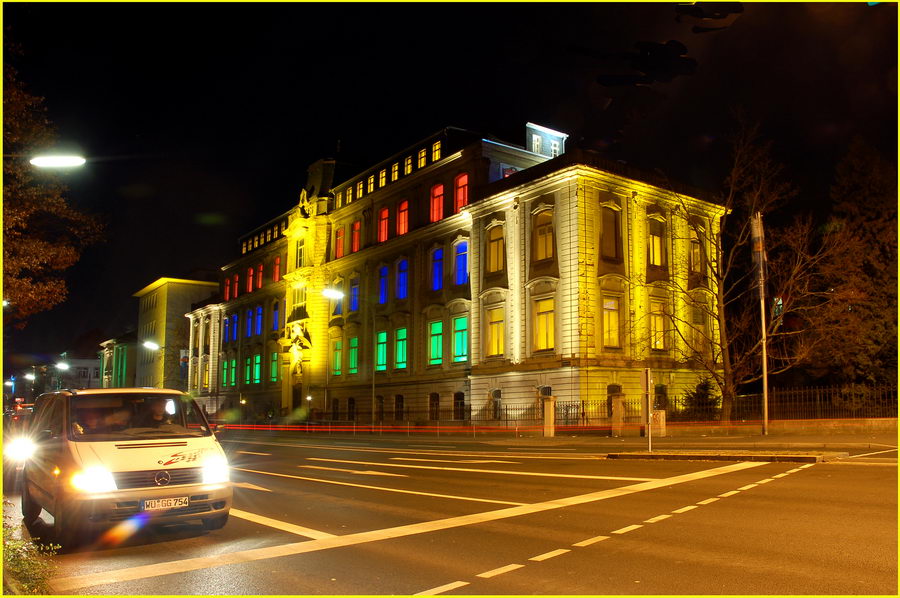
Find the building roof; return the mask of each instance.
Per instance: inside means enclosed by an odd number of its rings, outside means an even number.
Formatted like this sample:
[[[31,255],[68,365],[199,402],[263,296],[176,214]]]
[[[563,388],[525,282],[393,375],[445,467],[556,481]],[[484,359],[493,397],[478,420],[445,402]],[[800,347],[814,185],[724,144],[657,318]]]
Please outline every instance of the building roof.
[[[159,288],[164,285],[172,283],[183,284],[187,284],[201,286],[206,286],[212,288],[218,288],[219,284],[216,282],[182,279],[164,277],[158,279],[149,285],[132,295],[134,297],[141,297]]]

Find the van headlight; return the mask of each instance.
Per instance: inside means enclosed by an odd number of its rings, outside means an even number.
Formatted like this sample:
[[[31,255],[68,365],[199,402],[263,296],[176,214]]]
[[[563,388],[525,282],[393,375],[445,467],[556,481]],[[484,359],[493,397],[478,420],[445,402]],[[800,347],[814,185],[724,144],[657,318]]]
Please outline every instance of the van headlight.
[[[33,456],[36,450],[37,446],[30,438],[24,437],[19,437],[10,441],[6,446],[4,452],[6,457],[14,461],[23,462],[27,460]]]
[[[202,478],[204,484],[212,484],[228,482],[230,478],[229,466],[225,456],[217,455],[206,459],[202,467]]]
[[[74,488],[82,492],[89,493],[98,493],[116,491],[117,487],[111,472],[103,467],[95,466],[76,473],[71,477],[71,483]]]

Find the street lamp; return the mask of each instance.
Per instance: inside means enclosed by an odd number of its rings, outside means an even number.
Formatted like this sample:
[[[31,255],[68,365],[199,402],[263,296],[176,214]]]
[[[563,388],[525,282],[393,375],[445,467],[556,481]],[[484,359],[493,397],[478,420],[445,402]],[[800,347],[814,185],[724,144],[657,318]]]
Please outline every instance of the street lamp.
[[[69,168],[80,167],[86,163],[86,159],[80,156],[74,155],[45,155],[43,156],[35,156],[28,161],[33,165],[39,168]]]
[[[377,352],[377,346],[375,346],[373,341],[373,349],[375,350],[371,356],[372,365],[371,374],[372,383],[371,386],[371,422],[372,430],[374,433],[375,420],[376,416],[375,409],[375,387],[377,360],[376,356]],[[323,296],[335,300],[340,300],[344,298],[344,293],[337,289],[327,288],[322,291]],[[376,318],[375,310],[371,303],[360,297],[363,302],[368,304],[372,318],[372,330],[370,331],[373,339],[375,338]],[[330,359],[326,358],[326,393],[327,391],[327,383],[328,369],[332,365],[329,363]],[[330,348],[329,346],[325,354],[327,355]]]

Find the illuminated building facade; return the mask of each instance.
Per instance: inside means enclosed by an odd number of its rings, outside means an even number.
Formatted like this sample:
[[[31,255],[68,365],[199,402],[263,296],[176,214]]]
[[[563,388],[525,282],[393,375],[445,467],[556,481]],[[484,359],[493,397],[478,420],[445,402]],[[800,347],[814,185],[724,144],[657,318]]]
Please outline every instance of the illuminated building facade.
[[[136,332],[132,331],[117,337],[100,343],[101,349],[100,353],[101,365],[102,387],[107,388],[135,387],[135,370],[137,350],[137,337]]]

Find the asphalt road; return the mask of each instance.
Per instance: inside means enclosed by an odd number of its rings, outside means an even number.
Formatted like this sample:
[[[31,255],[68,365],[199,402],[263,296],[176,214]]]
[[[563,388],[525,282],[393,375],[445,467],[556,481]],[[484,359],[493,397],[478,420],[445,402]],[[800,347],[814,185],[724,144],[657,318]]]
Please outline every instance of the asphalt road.
[[[197,524],[144,529],[117,542],[97,543],[54,557],[59,567],[52,586],[62,594],[852,594],[897,594],[897,453],[856,451],[858,458],[816,464],[709,461],[608,461],[584,446],[512,446],[451,440],[352,438],[286,438],[249,436],[224,441],[233,467],[235,498],[231,519],[224,529],[207,533]],[[49,538],[49,530],[40,524],[30,531]]]

